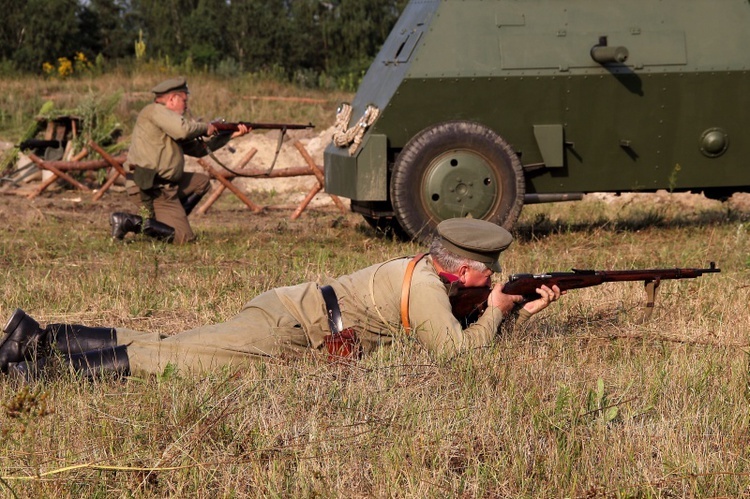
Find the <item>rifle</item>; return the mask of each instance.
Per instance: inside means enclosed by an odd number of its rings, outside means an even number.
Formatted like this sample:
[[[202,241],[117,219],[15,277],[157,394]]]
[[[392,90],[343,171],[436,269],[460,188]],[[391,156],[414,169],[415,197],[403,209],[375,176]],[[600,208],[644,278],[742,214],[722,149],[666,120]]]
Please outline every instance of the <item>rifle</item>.
[[[246,122],[228,122],[221,119],[210,122],[216,130],[218,135],[225,135],[237,131],[240,125],[244,125],[249,128],[258,130],[263,129],[273,129],[281,131],[272,162],[266,173],[270,174],[276,163],[287,130],[311,129],[315,127],[312,123],[305,124],[283,123],[268,123]],[[213,154],[212,158],[226,170],[235,175],[240,177],[245,176],[229,168],[219,161]]]
[[[264,129],[272,129],[281,130],[283,135],[287,130],[310,129],[316,127],[311,123],[306,124],[283,123],[267,123],[245,122],[227,122],[223,120],[217,120],[210,123],[212,124],[219,133],[229,133],[237,131],[240,125],[244,125],[249,128],[257,130]]]
[[[706,273],[717,273],[721,271],[716,266],[715,262],[710,262],[709,268],[688,268],[621,270],[588,270],[572,269],[572,272],[553,272],[541,274],[513,274],[503,286],[502,293],[523,296],[526,302],[541,298],[535,290],[543,285],[550,287],[557,285],[561,291],[596,286],[606,282],[643,281],[647,295],[646,312],[644,318],[644,322],[650,318],[654,305],[656,290],[662,280],[696,278]],[[454,314],[460,320],[468,320],[478,316],[484,310],[491,288],[486,286],[478,288],[459,288],[455,296],[451,298]]]

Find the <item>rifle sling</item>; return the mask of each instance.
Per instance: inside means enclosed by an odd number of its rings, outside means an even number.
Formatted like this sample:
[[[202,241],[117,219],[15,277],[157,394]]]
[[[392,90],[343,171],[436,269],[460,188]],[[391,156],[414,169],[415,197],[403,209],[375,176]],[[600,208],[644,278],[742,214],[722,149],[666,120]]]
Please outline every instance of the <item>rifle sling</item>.
[[[428,253],[420,253],[413,257],[407,266],[402,285],[401,299],[400,304],[401,320],[404,330],[407,335],[411,333],[411,330],[409,320],[409,297],[412,278],[416,265]]]
[[[218,164],[227,171],[238,177],[253,177],[256,175],[251,175],[243,174],[233,170],[222,162],[215,156],[214,152],[202,138],[197,139],[202,143],[209,157],[210,157]],[[265,174],[269,175],[275,167],[283,142],[287,130],[286,126],[280,129],[280,134],[272,163]]]
[[[644,282],[645,289],[647,297],[646,307],[644,313],[641,323],[643,324],[649,321],[653,313],[655,303],[656,291],[660,283],[659,278],[654,280],[648,280]]]
[[[280,129],[280,134],[278,140],[277,145],[272,163],[267,172],[269,175],[274,168],[280,152],[287,129],[284,127]]]

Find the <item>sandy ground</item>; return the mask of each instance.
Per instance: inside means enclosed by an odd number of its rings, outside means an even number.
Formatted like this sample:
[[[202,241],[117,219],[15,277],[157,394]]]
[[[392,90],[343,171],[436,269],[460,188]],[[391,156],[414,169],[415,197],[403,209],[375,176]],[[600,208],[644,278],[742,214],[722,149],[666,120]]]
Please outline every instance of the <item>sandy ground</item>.
[[[322,169],[324,151],[333,133],[333,128],[324,131],[292,130],[287,132],[274,166],[274,158],[278,145],[280,131],[257,131],[234,140],[227,146],[215,152],[215,157],[224,165],[235,170],[250,150],[258,150],[244,168],[266,171],[273,165],[273,170],[277,172],[286,168],[307,167],[308,164],[295,145],[295,141],[301,143],[314,162]],[[276,178],[239,178],[232,181],[253,200],[253,192],[273,192],[274,203],[285,205],[298,205],[318,182],[313,174],[301,176]],[[25,178],[15,185],[9,182],[3,182],[0,186],[0,193],[24,196],[37,189],[42,178],[42,174],[38,172]],[[321,191],[310,203],[311,207],[332,205],[331,197]],[[195,158],[186,157],[186,171],[205,172]],[[112,192],[123,192],[124,181],[120,178],[112,188]],[[32,161],[22,154],[17,164],[17,168],[22,168]],[[222,166],[208,156],[205,160],[218,171],[223,171]],[[44,196],[66,189],[59,186],[54,186],[45,191]],[[8,143],[0,143],[0,152],[13,146]],[[348,200],[342,199],[343,204],[348,208]],[[13,180],[19,178],[12,175]]]
[[[54,206],[60,208],[76,206],[83,211],[97,207],[82,208],[84,198],[91,195],[71,190],[59,185],[52,187],[30,205],[25,196],[39,187],[41,174],[15,185],[4,181],[0,186],[0,220],[26,211],[25,206],[32,206],[28,213],[32,216],[35,209]],[[316,177],[310,175],[285,178],[244,178],[233,180],[251,200],[272,193],[272,202],[293,210],[317,183]],[[278,142],[279,131],[257,131],[233,141],[215,153],[220,162],[234,169],[252,148],[258,151],[244,168],[266,170],[271,166]],[[274,167],[275,171],[296,167],[306,167],[307,163],[293,143],[299,141],[317,165],[322,168],[324,150],[331,140],[333,128],[325,130],[298,130],[288,131]],[[617,207],[633,204],[642,204],[680,206],[687,210],[714,209],[721,204],[698,193],[671,194],[664,190],[656,193],[626,193],[619,195],[600,193],[589,194],[584,199],[602,200]],[[104,196],[97,205],[105,209],[119,209],[123,207],[124,187],[121,183],[112,187],[112,196]],[[725,203],[726,208],[750,213],[750,193],[737,193]],[[329,195],[319,192],[310,204],[310,208],[336,209]],[[194,158],[187,158],[186,165],[187,171],[205,171]],[[221,170],[220,166],[210,158],[206,158],[215,169]],[[0,143],[0,150],[12,145]],[[348,200],[342,198],[344,205],[348,210]],[[21,158],[19,166],[30,160]]]

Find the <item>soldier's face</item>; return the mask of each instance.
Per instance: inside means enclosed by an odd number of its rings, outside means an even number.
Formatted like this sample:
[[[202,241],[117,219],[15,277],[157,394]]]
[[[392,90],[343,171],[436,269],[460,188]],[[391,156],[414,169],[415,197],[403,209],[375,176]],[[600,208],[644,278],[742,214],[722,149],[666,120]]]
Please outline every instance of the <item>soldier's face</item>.
[[[182,115],[187,111],[188,107],[188,94],[184,92],[177,92],[170,95],[165,105],[169,109],[177,113]]]
[[[481,272],[469,266],[462,266],[459,270],[459,277],[465,287],[480,287],[489,286],[491,283],[491,278],[493,271],[489,269]]]

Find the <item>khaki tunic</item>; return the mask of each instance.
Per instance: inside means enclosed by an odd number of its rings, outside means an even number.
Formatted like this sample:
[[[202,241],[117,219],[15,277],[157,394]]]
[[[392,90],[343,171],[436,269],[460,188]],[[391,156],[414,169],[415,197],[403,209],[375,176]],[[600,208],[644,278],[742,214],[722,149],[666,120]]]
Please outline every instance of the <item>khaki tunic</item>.
[[[177,141],[194,139],[203,135],[207,132],[208,124],[189,121],[183,116],[167,108],[161,103],[152,103],[144,107],[139,114],[134,127],[126,163],[126,167],[137,166],[158,171],[160,177],[173,181],[179,181],[184,171],[184,156],[183,151]]]
[[[260,295],[247,303],[239,314],[226,322],[197,328],[171,336],[117,329],[118,344],[127,344],[132,370],[159,373],[170,363],[182,369],[201,370],[229,364],[238,364],[253,359],[290,354],[298,355],[309,350],[323,348],[325,336],[330,334],[324,300],[316,283],[304,283],[299,285],[274,289]],[[400,258],[363,269],[330,282],[338,296],[344,328],[354,327],[366,353],[389,343],[403,333],[400,322],[400,300],[402,283],[410,258]],[[487,345],[492,341],[503,319],[500,309],[490,306],[476,323],[464,330],[452,313],[446,287],[432,264],[431,257],[426,257],[417,264],[412,280],[410,296],[409,318],[413,336],[435,357],[452,356],[462,351]]]

